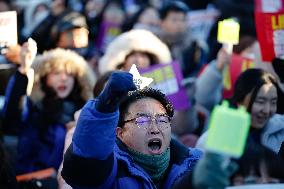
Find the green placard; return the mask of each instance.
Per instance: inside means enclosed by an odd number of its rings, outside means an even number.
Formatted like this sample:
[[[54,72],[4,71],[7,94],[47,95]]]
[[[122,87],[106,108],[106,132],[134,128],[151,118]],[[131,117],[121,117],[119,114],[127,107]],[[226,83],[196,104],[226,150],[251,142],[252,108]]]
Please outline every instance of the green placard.
[[[243,153],[247,138],[250,126],[250,115],[246,111],[244,107],[241,107],[237,109],[229,108],[228,101],[223,101],[222,105],[219,105],[214,108],[211,116],[210,121],[208,132],[208,136],[207,140],[205,144],[205,148],[209,151],[217,152],[218,153],[222,153],[236,158],[240,157]]]

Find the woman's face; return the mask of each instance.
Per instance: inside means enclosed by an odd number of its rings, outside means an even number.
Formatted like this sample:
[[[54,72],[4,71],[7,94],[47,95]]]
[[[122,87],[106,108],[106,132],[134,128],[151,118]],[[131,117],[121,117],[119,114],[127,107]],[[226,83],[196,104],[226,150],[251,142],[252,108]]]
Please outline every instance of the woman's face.
[[[277,107],[277,90],[275,86],[273,84],[269,83],[270,84],[265,84],[260,88],[252,105],[251,112],[251,124],[253,128],[259,129],[263,128],[269,119],[276,113]],[[244,105],[245,105],[247,109],[249,104],[249,99],[251,94],[249,94],[244,101]]]
[[[150,65],[151,64],[149,56],[145,53],[141,52],[134,52],[132,53],[127,57],[123,66],[123,70],[128,71],[129,71],[132,65],[134,64],[136,65],[138,69],[148,68]]]
[[[68,97],[71,92],[73,89],[75,80],[73,76],[63,71],[54,71],[56,72],[52,72],[47,75],[47,86],[51,87],[56,93],[58,97],[62,99]]]

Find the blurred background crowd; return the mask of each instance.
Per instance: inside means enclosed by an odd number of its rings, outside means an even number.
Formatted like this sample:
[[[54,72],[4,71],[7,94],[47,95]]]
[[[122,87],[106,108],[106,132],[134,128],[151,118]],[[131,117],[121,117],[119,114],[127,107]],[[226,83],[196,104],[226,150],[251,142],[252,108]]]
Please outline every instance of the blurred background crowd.
[[[0,179],[2,183],[8,182],[13,185],[13,180],[8,179],[12,174],[21,175],[53,167],[54,172],[41,181],[46,187],[56,188],[54,176],[57,172],[62,161],[64,148],[65,136],[74,131],[75,123],[75,112],[81,108],[87,100],[98,96],[112,72],[116,70],[128,71],[134,63],[140,71],[161,64],[177,63],[182,77],[179,87],[185,90],[190,106],[176,110],[172,123],[172,136],[188,147],[202,147],[201,135],[207,130],[210,114],[214,106],[224,99],[233,98],[233,104],[243,104],[259,124],[252,124],[250,131],[248,142],[244,155],[238,162],[240,169],[232,176],[230,186],[251,183],[278,183],[284,181],[284,143],[284,58],[276,58],[270,63],[262,61],[260,47],[257,37],[254,15],[255,8],[253,0],[126,0],[0,0],[0,12],[9,11],[17,11],[18,45],[7,47],[6,52],[0,55],[0,102],[1,118],[0,122],[1,152]],[[253,83],[247,89],[241,84],[235,87],[239,94],[234,94],[234,88],[228,89],[224,77],[224,71],[235,56],[252,60],[253,64],[244,70],[253,68],[262,70],[266,73],[251,73],[255,79],[261,74],[271,74],[271,81],[277,89],[276,97],[266,96],[259,100],[260,85],[255,94],[250,94],[249,101],[245,102],[246,97],[260,81],[245,78],[241,83]],[[239,43],[233,47],[233,53],[228,53],[217,40],[217,31],[218,21],[232,17],[240,23],[240,36]],[[39,187],[37,181],[22,181],[22,188]],[[25,51],[36,52],[34,61],[25,60]],[[28,67],[34,68],[34,81],[30,85]],[[30,43],[26,45],[30,37],[36,42],[37,52]],[[277,136],[273,141],[262,139],[269,134]],[[252,109],[252,105],[255,101],[260,104],[260,110]],[[275,126],[270,127],[273,131],[267,134],[268,123]],[[239,73],[234,75],[231,81],[236,82]],[[267,98],[271,98],[269,106],[264,105]],[[273,123],[269,122],[275,115],[279,116]],[[55,86],[57,95],[48,87]],[[28,92],[29,85],[33,88]]]

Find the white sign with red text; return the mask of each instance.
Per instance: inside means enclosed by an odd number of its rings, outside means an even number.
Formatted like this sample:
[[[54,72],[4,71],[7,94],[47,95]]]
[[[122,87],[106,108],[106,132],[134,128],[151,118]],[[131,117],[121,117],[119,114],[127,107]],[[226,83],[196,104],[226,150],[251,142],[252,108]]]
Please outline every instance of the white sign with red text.
[[[0,44],[2,47],[5,46],[12,46],[16,45],[18,40],[17,37],[17,16],[16,11],[8,11],[6,12],[0,12]]]

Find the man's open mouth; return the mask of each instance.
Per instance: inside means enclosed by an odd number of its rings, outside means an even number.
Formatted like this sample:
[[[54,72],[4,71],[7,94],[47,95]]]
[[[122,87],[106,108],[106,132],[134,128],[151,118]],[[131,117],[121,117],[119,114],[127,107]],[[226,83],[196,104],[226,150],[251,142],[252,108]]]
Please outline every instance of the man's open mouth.
[[[155,154],[159,154],[162,146],[162,142],[161,139],[156,139],[158,138],[149,140],[148,145],[150,153]]]

